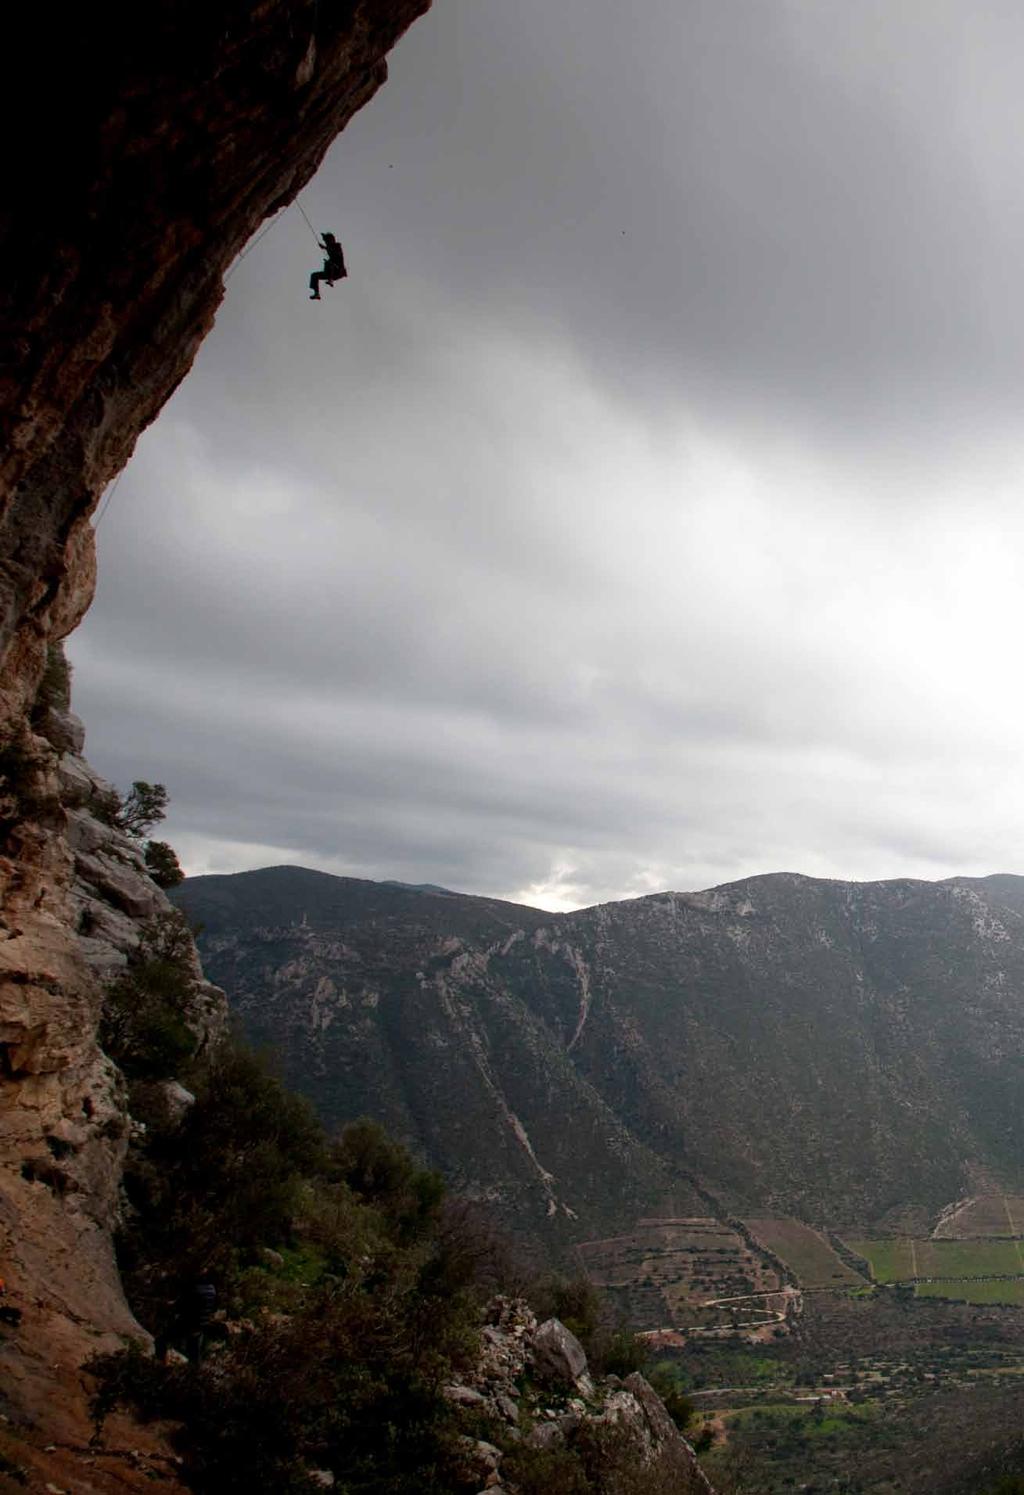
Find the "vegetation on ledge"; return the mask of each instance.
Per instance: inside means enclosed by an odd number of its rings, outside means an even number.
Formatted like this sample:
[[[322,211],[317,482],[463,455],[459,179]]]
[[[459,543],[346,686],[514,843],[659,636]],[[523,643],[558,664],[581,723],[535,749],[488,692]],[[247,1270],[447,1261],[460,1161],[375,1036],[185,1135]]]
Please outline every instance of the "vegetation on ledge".
[[[499,1287],[522,1290],[523,1275],[466,1210],[446,1201],[440,1177],[418,1166],[376,1123],[359,1121],[329,1141],[307,1102],[289,1093],[256,1056],[233,1038],[198,1056],[184,1017],[191,974],[182,922],[169,919],[151,932],[135,965],[111,987],[102,1029],[105,1043],[126,1074],[136,1126],[124,1177],[128,1209],[118,1248],[128,1301],[158,1344],[156,1359],[136,1347],[89,1362],[97,1383],[94,1406],[98,1426],[118,1404],[173,1424],[187,1482],[202,1492],[309,1491],[325,1485],[355,1495],[436,1495],[465,1488],[466,1419],[442,1392],[474,1360],[483,1301]],[[635,1340],[604,1322],[594,1289],[552,1278],[534,1286],[540,1312],[562,1315],[585,1343],[595,1370],[627,1374],[643,1360]],[[582,1454],[567,1453],[574,1491],[595,1491]]]

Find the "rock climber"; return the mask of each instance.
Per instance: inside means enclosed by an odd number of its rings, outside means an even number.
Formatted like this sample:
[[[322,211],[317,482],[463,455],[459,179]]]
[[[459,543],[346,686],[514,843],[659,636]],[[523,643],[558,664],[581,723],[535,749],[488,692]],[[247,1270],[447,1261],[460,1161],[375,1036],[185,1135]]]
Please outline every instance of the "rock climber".
[[[322,270],[313,272],[310,277],[310,299],[320,299],[319,284],[323,281],[332,286],[338,280],[347,277],[347,273],[342,248],[335,235],[329,232],[324,232],[320,246],[324,251],[326,256]]]

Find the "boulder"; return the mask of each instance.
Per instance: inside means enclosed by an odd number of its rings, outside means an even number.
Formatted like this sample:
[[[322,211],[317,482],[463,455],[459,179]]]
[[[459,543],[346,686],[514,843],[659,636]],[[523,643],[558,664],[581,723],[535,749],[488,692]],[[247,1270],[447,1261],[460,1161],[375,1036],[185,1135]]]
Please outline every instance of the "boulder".
[[[169,1124],[174,1125],[179,1123],[195,1103],[196,1096],[175,1080],[160,1081],[157,1087],[160,1093],[160,1100]]]
[[[562,1431],[557,1422],[550,1422],[537,1425],[530,1432],[525,1441],[529,1447],[541,1450],[547,1450],[557,1446],[564,1442]]]
[[[532,1338],[531,1349],[534,1365],[538,1375],[543,1379],[557,1384],[572,1385],[587,1371],[586,1355],[578,1339],[556,1317],[542,1323]]]
[[[76,714],[70,711],[51,706],[46,709],[38,719],[34,719],[35,730],[44,737],[61,753],[79,754],[83,751],[85,735],[84,725]]]
[[[165,907],[158,891],[145,872],[127,863],[125,859],[102,852],[90,853],[78,852],[75,856],[75,869],[78,877],[116,907],[134,919],[148,920]]]
[[[502,1457],[501,1450],[494,1445],[484,1440],[477,1440],[475,1444],[475,1457],[477,1462],[491,1470],[496,1469]]]
[[[508,1392],[503,1390],[497,1392],[494,1397],[494,1403],[498,1412],[506,1421],[514,1424],[518,1422],[519,1410],[515,1400]]]
[[[112,839],[112,830],[110,826],[99,819],[84,807],[70,807],[65,810],[66,820],[65,835],[70,848],[76,852],[92,853],[108,845]]]
[[[457,1406],[471,1408],[477,1408],[486,1406],[486,1399],[481,1392],[464,1385],[448,1385],[443,1388],[443,1395],[448,1401]]]

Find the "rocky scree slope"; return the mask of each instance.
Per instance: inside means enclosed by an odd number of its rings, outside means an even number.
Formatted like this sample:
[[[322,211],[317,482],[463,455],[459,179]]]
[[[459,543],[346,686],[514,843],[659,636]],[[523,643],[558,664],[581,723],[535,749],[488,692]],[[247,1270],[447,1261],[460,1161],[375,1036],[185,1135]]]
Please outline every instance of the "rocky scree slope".
[[[31,1342],[38,1365],[67,1363],[90,1336],[131,1327],[109,1250],[123,1141],[117,1130],[118,1080],[95,1043],[102,987],[89,946],[78,938],[80,857],[96,853],[68,843],[66,814],[59,769],[62,747],[41,723],[36,701],[50,648],[71,631],[89,606],[94,584],[94,550],[89,518],[103,489],[128,459],[136,440],[188,370],[222,297],[224,271],[261,222],[301,191],[337,133],[385,80],[387,51],[430,0],[217,0],[197,8],[160,1],[143,9],[10,7],[1,25],[6,84],[0,94],[4,138],[11,142],[0,212],[0,1059],[0,1217],[8,1238],[37,1240],[16,1271],[22,1300],[50,1305]],[[14,1411],[47,1427],[80,1396],[77,1381],[47,1398],[9,1378],[3,1388]],[[64,1192],[22,1172],[26,1161],[53,1152],[61,1123],[70,1129],[76,1187]],[[130,919],[137,916],[115,896],[109,906]]]
[[[468,1192],[492,1200],[510,1223],[545,1238],[578,1239],[631,1223],[638,1213],[707,1214],[707,1192],[728,1209],[792,1212],[824,1225],[877,1221],[912,1204],[929,1213],[982,1186],[1020,1187],[1024,1168],[1019,1142],[1024,1123],[1024,878],[854,884],[777,874],[697,893],[671,893],[559,915],[455,894],[417,892],[286,867],[186,882],[175,899],[203,928],[200,950],[252,1038],[276,1051],[289,1083],[311,1096],[329,1124],[364,1113],[379,1117]]]

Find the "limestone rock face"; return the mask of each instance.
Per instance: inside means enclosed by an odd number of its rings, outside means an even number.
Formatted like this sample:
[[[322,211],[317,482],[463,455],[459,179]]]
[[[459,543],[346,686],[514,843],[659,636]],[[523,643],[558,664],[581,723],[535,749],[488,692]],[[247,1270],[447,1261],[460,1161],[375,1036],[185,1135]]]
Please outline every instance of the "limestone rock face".
[[[195,8],[159,0],[126,16],[117,7],[77,8],[55,19],[37,7],[16,7],[3,19],[3,53],[9,64],[0,120],[11,150],[0,209],[0,1254],[12,1301],[23,1310],[23,1331],[0,1330],[0,1410],[31,1439],[24,1459],[52,1485],[85,1491],[138,1487],[130,1473],[105,1471],[99,1457],[63,1478],[40,1451],[53,1437],[87,1446],[80,1364],[87,1355],[137,1331],[122,1296],[110,1247],[127,1126],[120,1079],[95,1042],[103,982],[125,964],[146,921],[167,906],[133,850],[103,825],[103,784],[81,759],[82,724],[39,694],[49,651],[81,621],[96,584],[91,516],[100,495],[188,369],[222,299],[224,272],[253,231],[304,187],[332,140],[385,79],[387,50],[431,0],[370,0],[325,5],[312,0],[216,0]],[[223,1018],[215,988],[197,985],[193,1026],[211,1031]]]
[[[65,707],[51,703],[38,721],[37,750],[45,779],[47,824],[30,905],[15,896],[8,901],[6,938],[0,941],[0,1054],[5,1070],[0,1102],[0,1246],[9,1302],[23,1315],[16,1331],[0,1330],[0,1382],[4,1389],[4,1409],[18,1425],[40,1423],[50,1441],[87,1445],[80,1366],[90,1353],[147,1337],[132,1316],[122,1294],[110,1234],[118,1218],[120,1176],[131,1124],[121,1074],[97,1046],[95,1036],[104,985],[129,963],[153,918],[176,915],[164,893],[150,880],[138,846],[110,820],[111,789],[80,755],[81,726]],[[205,981],[193,948],[193,998],[183,1015],[202,1047],[222,1030],[227,1017],[224,994]],[[172,1081],[166,1086],[168,1110],[183,1112],[193,1098]],[[83,1483],[79,1470],[74,1489],[134,1488],[134,1483]],[[165,1473],[163,1453],[149,1473]]]

